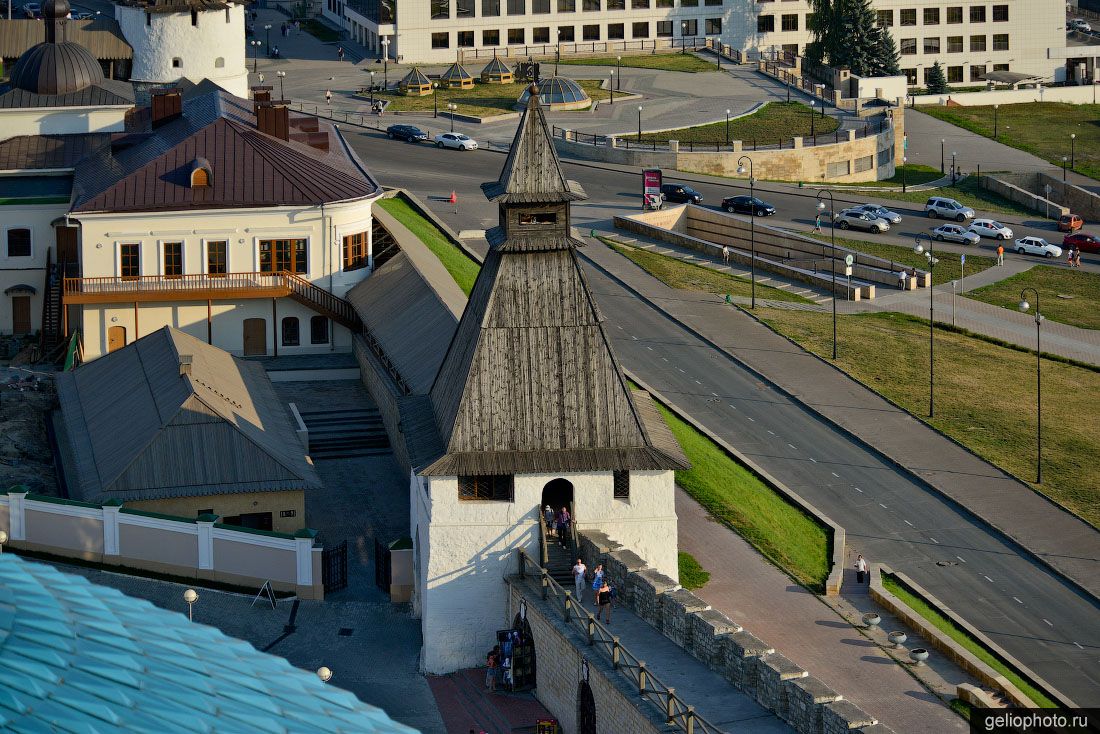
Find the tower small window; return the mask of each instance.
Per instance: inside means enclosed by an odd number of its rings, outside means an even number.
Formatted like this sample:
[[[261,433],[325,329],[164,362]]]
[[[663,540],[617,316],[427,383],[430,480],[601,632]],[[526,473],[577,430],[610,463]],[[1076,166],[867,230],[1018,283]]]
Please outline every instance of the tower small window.
[[[552,225],[557,223],[557,212],[529,212],[519,214],[519,225]]]
[[[295,317],[286,317],[282,319],[282,346],[299,346],[300,340],[299,320]]]
[[[629,500],[630,496],[630,491],[629,472],[625,470],[618,470],[613,472],[613,498],[623,500]]]
[[[191,11],[191,22],[193,26],[198,26],[198,14],[197,10],[193,9]]]
[[[32,255],[31,242],[31,232],[29,228],[14,228],[7,231],[7,257],[28,257]]]
[[[182,59],[179,57],[174,57],[172,60],[172,68],[182,68]]]
[[[462,476],[458,478],[459,500],[482,500],[512,502],[513,498],[514,479],[513,475],[479,475],[477,476]]]
[[[146,22],[146,26],[151,26],[151,13],[147,12],[146,11],[146,16],[145,18]]]
[[[311,316],[310,324],[311,334],[311,344],[325,344],[329,342],[329,321],[327,317],[321,315]]]
[[[224,57],[217,57],[214,62],[214,68],[224,68],[225,64]]]
[[[196,168],[191,174],[191,186],[192,188],[209,186],[209,175],[206,169],[200,168]]]

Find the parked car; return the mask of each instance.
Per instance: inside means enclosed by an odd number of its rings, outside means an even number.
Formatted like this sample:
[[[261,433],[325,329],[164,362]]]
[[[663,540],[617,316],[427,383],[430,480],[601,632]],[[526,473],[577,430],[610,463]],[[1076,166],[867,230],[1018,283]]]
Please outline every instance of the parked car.
[[[39,3],[26,3],[21,7],[26,18],[31,19],[37,18],[41,16],[41,7]]]
[[[1091,25],[1083,19],[1072,19],[1067,25],[1067,30],[1077,31],[1085,33],[1091,33],[1092,29]]]
[[[775,207],[758,198],[742,195],[739,196],[727,197],[722,200],[721,205],[724,210],[731,213],[738,213],[755,214],[755,216],[770,216],[776,213]]]
[[[661,185],[661,194],[666,201],[674,203],[686,203],[699,204],[704,200],[700,193],[688,186],[679,184],[669,183]]]
[[[440,148],[453,148],[463,150],[475,150],[479,147],[476,141],[461,133],[442,133],[436,135],[434,139],[436,146]]]
[[[943,218],[961,222],[976,217],[973,209],[965,206],[953,199],[945,197],[930,197],[926,203],[925,212],[929,218]]]
[[[1065,235],[1062,245],[1067,248],[1072,247],[1078,247],[1082,252],[1095,253],[1100,254],[1100,237],[1081,232]]]
[[[976,245],[980,243],[981,237],[976,232],[966,229],[962,226],[957,224],[945,224],[932,230],[933,236],[937,241],[948,241],[968,245]]]
[[[1029,236],[1020,238],[1015,241],[1015,251],[1019,254],[1023,254],[1040,255],[1049,258],[1061,257],[1062,253],[1062,249],[1055,245],[1049,243],[1042,238],[1033,236]]]
[[[853,208],[853,210],[865,212],[873,216],[884,219],[891,224],[900,224],[903,217],[899,214],[880,205],[874,204],[865,204]]]
[[[427,133],[412,125],[402,124],[396,124],[388,127],[386,131],[387,135],[392,139],[404,140],[408,142],[417,143],[428,139]]]
[[[1078,230],[1083,227],[1084,221],[1080,216],[1073,214],[1067,214],[1061,216],[1058,222],[1058,230],[1064,232],[1073,232]]]
[[[1007,240],[1013,238],[1013,233],[1010,228],[992,219],[975,219],[970,226],[970,230],[982,237],[986,237],[1001,240]]]
[[[836,226],[845,230],[852,228],[872,232],[881,233],[890,230],[890,224],[886,219],[857,209],[845,209],[835,216]]]

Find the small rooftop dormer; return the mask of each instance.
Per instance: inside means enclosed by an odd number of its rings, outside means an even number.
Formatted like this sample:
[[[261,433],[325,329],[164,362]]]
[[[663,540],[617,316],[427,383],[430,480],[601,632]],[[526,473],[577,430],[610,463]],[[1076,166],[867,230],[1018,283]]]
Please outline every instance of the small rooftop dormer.
[[[189,185],[192,189],[208,187],[212,186],[213,182],[212,168],[208,160],[199,156],[191,162],[190,169]]]

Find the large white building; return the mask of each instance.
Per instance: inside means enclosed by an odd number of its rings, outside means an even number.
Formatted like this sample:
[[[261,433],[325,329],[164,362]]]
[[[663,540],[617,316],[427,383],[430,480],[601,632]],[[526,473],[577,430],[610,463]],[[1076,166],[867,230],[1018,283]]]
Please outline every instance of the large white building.
[[[323,13],[375,52],[403,62],[450,62],[458,55],[488,58],[495,54],[520,58],[554,55],[560,43],[561,53],[633,51],[714,40],[751,55],[776,51],[802,52],[811,37],[806,25],[810,8],[806,0],[507,0],[421,0],[395,5],[393,0],[324,0]],[[873,0],[881,23],[890,28],[901,53],[901,65],[912,84],[923,85],[926,70],[939,61],[952,84],[979,85],[985,72],[1007,70],[1058,82],[1065,78],[1066,60],[1065,5],[1059,0],[989,0],[982,2],[954,0]]]

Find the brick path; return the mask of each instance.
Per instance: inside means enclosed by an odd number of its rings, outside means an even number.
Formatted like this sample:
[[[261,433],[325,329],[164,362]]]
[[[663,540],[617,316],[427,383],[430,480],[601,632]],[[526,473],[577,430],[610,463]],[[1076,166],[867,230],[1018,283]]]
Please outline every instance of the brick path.
[[[543,718],[554,718],[546,708],[529,692],[511,693],[502,691],[491,694],[484,686],[485,668],[464,669],[445,676],[430,676],[427,680],[448,734],[467,734],[472,730],[479,733],[483,730],[491,734],[510,734],[514,731],[532,731],[537,721]]]

